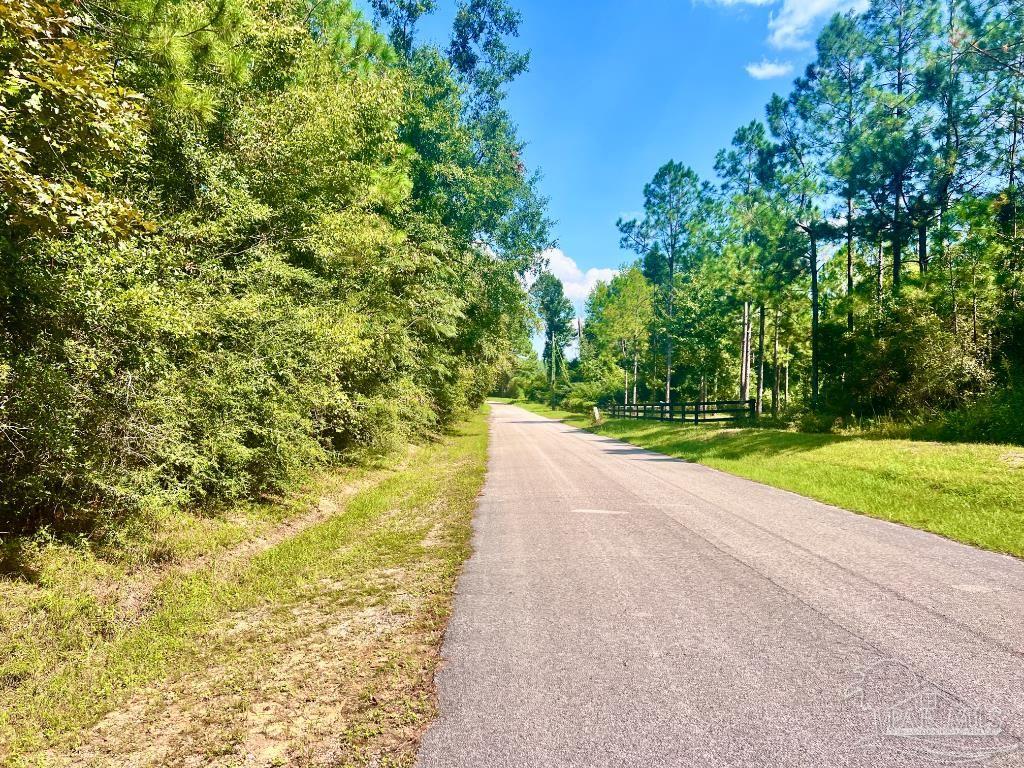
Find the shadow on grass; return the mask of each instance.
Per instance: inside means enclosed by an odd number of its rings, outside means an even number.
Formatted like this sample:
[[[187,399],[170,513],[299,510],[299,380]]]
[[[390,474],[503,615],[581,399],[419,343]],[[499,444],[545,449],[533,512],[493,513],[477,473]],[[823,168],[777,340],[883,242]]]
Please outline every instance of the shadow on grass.
[[[646,461],[668,462],[673,463],[677,462],[692,463],[687,459],[664,455],[650,449],[636,448],[624,448],[614,447],[606,450],[605,452],[614,455],[643,457]]]
[[[4,579],[32,583],[36,583],[40,577],[32,556],[36,550],[33,543],[29,538],[21,536],[14,536],[0,542],[0,579]]]
[[[831,445],[870,438],[862,436],[804,433],[746,427],[698,427],[658,424],[654,425],[630,422],[612,421],[601,427],[598,433],[603,436],[628,440],[638,438],[651,450],[679,455],[697,461],[707,458],[738,460],[754,455],[768,457],[812,451]]]

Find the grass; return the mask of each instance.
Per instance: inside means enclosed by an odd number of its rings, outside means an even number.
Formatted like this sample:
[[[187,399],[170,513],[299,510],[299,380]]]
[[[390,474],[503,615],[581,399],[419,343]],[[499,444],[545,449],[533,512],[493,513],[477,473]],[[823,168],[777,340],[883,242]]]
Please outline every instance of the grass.
[[[945,443],[886,438],[872,435],[812,434],[774,429],[732,428],[716,425],[688,426],[612,418],[595,427],[588,417],[532,403],[515,403],[538,414],[672,456],[678,457],[800,494],[859,513],[899,523],[998,552],[1024,557],[1024,448],[1009,445]]]
[[[201,559],[188,568],[154,568],[142,606],[127,612],[116,587],[122,568],[81,547],[44,546],[30,558],[42,569],[36,580],[0,579],[0,764],[12,766],[92,764],[123,764],[125,757],[158,766],[191,750],[200,765],[221,754],[262,754],[271,762],[322,753],[343,765],[412,765],[419,732],[433,714],[432,675],[457,573],[469,551],[470,518],[484,475],[487,436],[484,414],[478,414],[440,441],[413,449],[401,468],[331,474],[282,509],[238,518],[278,520],[285,532],[267,548],[251,547],[252,535],[213,536],[210,547],[221,553],[225,540],[244,543],[239,556]],[[295,506],[308,508],[315,501],[321,513],[306,527],[295,525]],[[252,725],[268,707],[277,712],[259,727]],[[253,525],[258,537],[282,529]]]
[[[593,422],[589,417],[573,412],[552,408],[545,404],[522,400],[516,400],[509,398],[488,398],[493,402],[512,404],[548,418],[564,421],[580,428],[589,428]]]

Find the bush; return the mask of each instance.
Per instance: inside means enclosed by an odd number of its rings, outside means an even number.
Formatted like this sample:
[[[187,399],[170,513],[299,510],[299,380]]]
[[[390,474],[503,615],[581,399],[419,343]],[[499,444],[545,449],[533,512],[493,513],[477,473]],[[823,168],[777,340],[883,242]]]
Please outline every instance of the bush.
[[[954,335],[930,306],[925,297],[908,289],[900,302],[882,310],[876,318],[865,318],[852,337],[834,326],[826,327],[823,344],[823,408],[837,414],[874,417],[886,414],[912,415],[939,409],[956,408],[969,393],[983,391],[989,386],[991,375],[965,339]]]
[[[936,438],[952,441],[998,443],[1024,445],[1024,389],[1017,388],[998,391],[982,397],[969,405],[943,415],[929,427]]]
[[[139,525],[173,505],[214,505],[280,491],[317,466],[434,433],[480,402],[527,333],[526,298],[518,275],[532,266],[548,237],[542,205],[517,157],[515,132],[499,109],[480,116],[463,103],[474,94],[438,51],[418,50],[415,62],[397,62],[394,50],[344,1],[328,5],[235,3],[227,14],[171,0],[154,28],[147,9],[116,1],[97,25],[78,6],[68,15],[56,0],[0,5],[0,214],[0,525],[5,530],[97,531]]]
[[[567,410],[580,413],[587,413],[596,405],[602,404],[614,397],[614,393],[608,391],[608,387],[601,382],[584,382],[574,382],[561,402],[561,406]]]

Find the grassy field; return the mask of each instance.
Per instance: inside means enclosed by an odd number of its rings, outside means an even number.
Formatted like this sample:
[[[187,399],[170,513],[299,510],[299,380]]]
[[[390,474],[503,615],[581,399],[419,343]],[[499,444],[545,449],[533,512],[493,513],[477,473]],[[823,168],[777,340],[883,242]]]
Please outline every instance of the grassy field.
[[[587,416],[554,410],[539,404],[516,402],[530,411],[652,450],[708,465],[717,469],[808,496],[856,512],[926,530],[975,546],[1024,557],[1024,448],[1017,446],[931,442],[881,438],[868,435],[810,434],[773,429],[733,428],[709,425],[701,427],[615,419],[594,427]]]
[[[251,755],[261,765],[324,761],[340,765],[411,766],[421,730],[434,713],[432,676],[457,574],[468,552],[471,514],[483,479],[487,442],[485,417],[479,414],[440,441],[411,449],[397,467],[331,472],[302,495],[262,510],[244,509],[212,521],[184,520],[173,562],[141,566],[79,546],[41,543],[21,555],[20,571],[0,581],[0,764],[15,766],[126,765],[189,764],[241,765]]]

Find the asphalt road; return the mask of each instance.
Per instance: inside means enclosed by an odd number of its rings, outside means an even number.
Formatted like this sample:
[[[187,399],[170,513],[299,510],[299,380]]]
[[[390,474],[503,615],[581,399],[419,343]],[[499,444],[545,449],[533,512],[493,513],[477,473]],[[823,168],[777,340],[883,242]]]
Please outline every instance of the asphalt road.
[[[798,496],[573,429],[508,405],[493,406],[490,468],[475,520],[474,552],[460,580],[437,681],[442,715],[426,734],[420,752],[419,767],[646,766],[900,766],[955,765],[1024,766],[1024,563],[907,528],[857,515]]]

